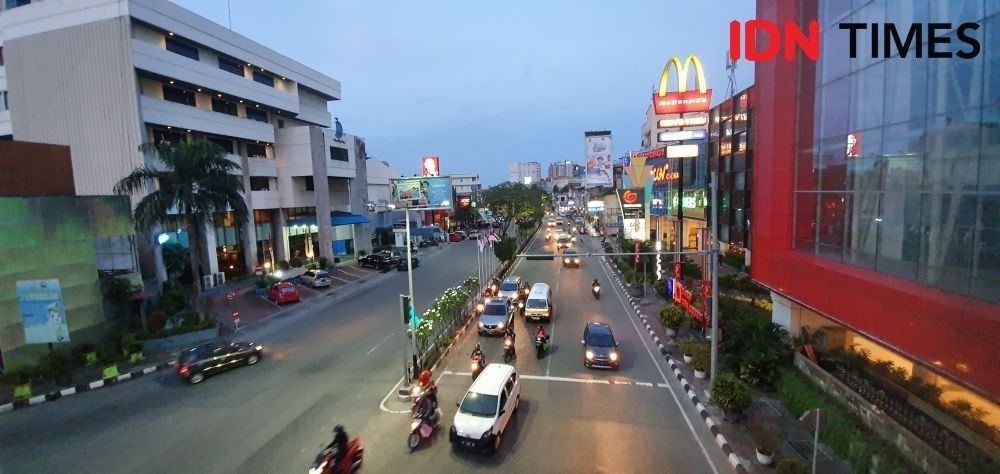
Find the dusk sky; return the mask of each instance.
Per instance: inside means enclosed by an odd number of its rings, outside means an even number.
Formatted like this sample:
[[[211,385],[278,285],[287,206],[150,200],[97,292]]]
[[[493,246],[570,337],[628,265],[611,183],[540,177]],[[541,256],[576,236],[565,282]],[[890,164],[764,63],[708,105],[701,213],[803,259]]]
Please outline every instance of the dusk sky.
[[[725,65],[729,21],[753,18],[755,6],[751,0],[589,2],[576,0],[479,2],[457,1],[299,1],[231,0],[233,30],[342,82],[343,98],[328,107],[350,133],[366,138],[368,155],[385,160],[404,175],[418,173],[421,155],[440,155],[442,173],[477,172],[486,187],[505,180],[507,164],[524,161],[540,161],[544,175],[549,163],[560,160],[584,161],[583,133],[587,130],[612,130],[616,157],[639,148],[641,126],[654,89],[667,58],[696,53],[702,60],[716,104],[724,97],[728,83]],[[227,0],[174,0],[178,4],[227,27]],[[741,61],[737,71],[737,86],[744,89],[753,82],[753,64]]]

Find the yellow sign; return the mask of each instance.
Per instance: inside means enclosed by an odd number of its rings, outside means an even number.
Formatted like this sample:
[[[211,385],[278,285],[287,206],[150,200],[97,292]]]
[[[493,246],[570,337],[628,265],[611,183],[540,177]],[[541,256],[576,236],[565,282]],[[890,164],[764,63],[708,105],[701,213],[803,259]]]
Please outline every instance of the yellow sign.
[[[678,77],[678,88],[677,92],[687,92],[687,77],[688,67],[693,65],[696,73],[696,85],[698,92],[703,94],[707,92],[707,84],[702,65],[697,55],[691,54],[685,60],[682,64],[678,56],[674,56],[669,59],[664,68],[661,76],[658,91],[659,97],[664,97],[668,91],[668,84],[671,66],[675,67]]]

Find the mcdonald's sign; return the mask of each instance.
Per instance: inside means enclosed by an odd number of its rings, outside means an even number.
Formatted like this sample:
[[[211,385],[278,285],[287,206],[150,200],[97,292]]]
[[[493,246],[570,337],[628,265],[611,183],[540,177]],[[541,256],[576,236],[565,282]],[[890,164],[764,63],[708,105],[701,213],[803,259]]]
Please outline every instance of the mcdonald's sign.
[[[670,58],[666,64],[661,75],[657,92],[653,93],[654,110],[656,114],[667,114],[708,111],[710,107],[712,90],[708,89],[702,65],[698,57],[692,54],[687,57],[683,62],[676,56]],[[674,92],[667,91],[671,68],[675,69],[677,74],[678,90]],[[692,65],[695,71],[695,80],[696,90],[687,91],[688,71]]]

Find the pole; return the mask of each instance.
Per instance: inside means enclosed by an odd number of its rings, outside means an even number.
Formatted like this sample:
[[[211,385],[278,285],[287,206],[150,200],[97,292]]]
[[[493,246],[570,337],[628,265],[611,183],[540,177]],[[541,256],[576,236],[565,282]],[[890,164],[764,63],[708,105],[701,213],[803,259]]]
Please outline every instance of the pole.
[[[814,447],[812,461],[812,473],[816,474],[816,470],[818,447],[818,443],[820,427],[820,421],[821,409],[817,408],[816,411],[816,420],[814,434]]]
[[[717,222],[718,210],[717,206],[718,176],[718,172],[712,172],[711,177],[711,204],[712,208],[711,213],[711,251],[710,255],[711,261],[711,306],[711,361],[710,374],[711,380],[715,380],[717,368],[718,346],[718,321],[719,317],[718,310],[718,270],[719,272],[718,260],[719,244],[717,231],[718,227]]]
[[[412,272],[413,268],[412,261],[412,248],[410,230],[409,208],[405,208],[406,249],[408,289],[412,309],[413,307],[416,314],[416,306],[414,297]],[[414,375],[418,373],[419,369],[417,365],[419,361],[419,357],[416,340],[417,336],[416,331],[417,327],[415,323],[410,325],[412,326],[412,334],[411,338],[414,361],[414,367],[412,368]]]

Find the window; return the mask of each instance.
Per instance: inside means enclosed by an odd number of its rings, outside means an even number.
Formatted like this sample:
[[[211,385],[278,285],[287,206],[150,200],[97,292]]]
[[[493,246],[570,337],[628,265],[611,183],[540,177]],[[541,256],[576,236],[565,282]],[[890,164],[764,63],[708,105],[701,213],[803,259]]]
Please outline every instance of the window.
[[[271,178],[265,177],[250,177],[250,183],[251,191],[270,191],[270,182]]]
[[[4,64],[3,52],[3,48],[4,47],[0,46],[0,66],[3,66]]]
[[[103,277],[114,277],[138,272],[138,267],[133,236],[114,237],[98,238],[94,240],[94,247],[98,273]]]
[[[218,64],[220,69],[242,77],[245,75],[243,65],[237,61],[222,57],[218,57]]]
[[[194,93],[190,91],[171,86],[163,83],[163,96],[165,100],[191,106],[195,106],[196,102]]]
[[[330,155],[332,160],[348,162],[349,161],[349,157],[347,149],[336,147],[330,146]]]
[[[246,111],[246,117],[251,120],[254,120],[267,123],[268,121],[268,117],[267,112],[254,108],[255,109],[247,108]]]
[[[185,142],[185,137],[183,134],[164,129],[153,129],[152,133],[153,137],[153,143],[157,144],[165,142],[175,144]]]
[[[262,144],[256,143],[247,143],[246,146],[247,156],[252,157],[267,158],[266,146]]]
[[[216,112],[223,113],[234,116],[238,115],[237,114],[237,109],[236,104],[222,99],[213,97],[212,100],[212,110]]]
[[[307,177],[304,177],[305,190],[308,191],[314,191],[314,183],[312,175]]]
[[[273,77],[258,71],[253,71],[253,80],[259,83],[272,87],[274,87],[274,81]]]
[[[0,111],[4,111],[9,110],[7,97],[8,99],[8,92],[6,91],[0,91]]]
[[[284,128],[285,125],[284,120],[280,119],[277,120],[277,125],[279,129]]]
[[[235,154],[233,141],[228,139],[222,138],[210,137],[206,137],[207,140],[220,146],[226,153],[231,154]]]
[[[199,60],[199,53],[197,47],[168,36],[166,39],[166,50],[186,57],[195,60]]]

